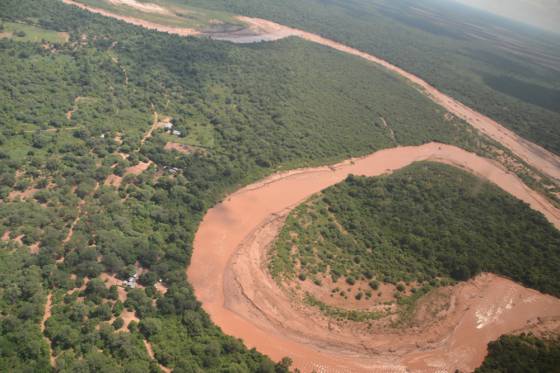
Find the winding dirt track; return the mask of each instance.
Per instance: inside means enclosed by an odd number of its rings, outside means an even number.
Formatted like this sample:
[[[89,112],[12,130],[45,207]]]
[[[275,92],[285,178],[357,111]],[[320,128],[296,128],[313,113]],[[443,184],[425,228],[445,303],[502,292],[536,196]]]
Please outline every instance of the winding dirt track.
[[[520,179],[504,170],[499,164],[453,146],[432,143],[415,147],[401,147],[379,151],[369,156],[344,162],[332,167],[322,167],[296,170],[276,175],[242,189],[208,211],[195,237],[193,257],[187,273],[198,298],[215,323],[227,333],[243,339],[250,346],[279,360],[283,356],[293,357],[296,367],[308,371],[314,369],[328,371],[404,371],[408,369],[427,372],[452,371],[457,368],[468,371],[479,365],[485,355],[487,343],[502,334],[519,329],[538,317],[560,317],[560,300],[523,287],[505,279],[492,275],[484,275],[453,290],[452,311],[437,323],[421,330],[411,330],[392,333],[370,334],[351,329],[329,330],[329,322],[294,304],[269,276],[266,267],[266,249],[276,235],[289,211],[312,194],[341,181],[349,174],[375,176],[399,169],[417,161],[432,160],[457,166],[492,182],[544,214],[551,223],[560,229],[560,212],[539,194],[526,187]]]

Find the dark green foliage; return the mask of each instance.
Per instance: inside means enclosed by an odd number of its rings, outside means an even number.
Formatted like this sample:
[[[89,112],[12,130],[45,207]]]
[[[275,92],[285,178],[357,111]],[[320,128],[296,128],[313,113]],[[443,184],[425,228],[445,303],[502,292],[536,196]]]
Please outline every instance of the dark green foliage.
[[[43,314],[43,305],[46,300],[45,292],[42,286],[41,273],[36,260],[28,254],[4,243],[0,243],[0,370],[14,372],[22,371],[49,372],[49,361],[48,350],[39,330],[39,323]]]
[[[475,373],[524,373],[528,372],[541,373],[556,373],[560,372],[560,340],[556,339],[550,340],[545,340],[539,339],[531,335],[511,336],[507,335],[501,337],[496,341],[488,343],[488,354],[481,366],[475,370]]]
[[[523,136],[560,154],[560,131],[556,125],[560,120],[560,101],[558,97],[560,90],[560,37],[550,34],[446,0],[425,0],[421,2],[414,0],[235,0],[189,0],[189,4],[227,10],[235,13],[264,18],[309,31],[381,57],[421,77],[432,85],[483,113],[501,122]]]
[[[275,246],[276,255],[271,262],[272,274],[292,276],[290,271],[299,260],[302,274],[322,272],[335,278],[343,275],[349,284],[360,278],[367,280],[373,275],[377,279],[369,283],[376,290],[380,281],[391,283],[416,281],[423,282],[450,277],[456,280],[466,280],[483,271],[492,272],[509,277],[530,287],[558,296],[560,292],[560,280],[557,275],[560,264],[560,234],[543,216],[491,184],[450,166],[430,162],[415,164],[388,176],[369,178],[351,176],[300,206],[290,214]],[[289,253],[293,244],[299,248],[293,258]],[[397,290],[404,290],[403,283],[398,283]]]

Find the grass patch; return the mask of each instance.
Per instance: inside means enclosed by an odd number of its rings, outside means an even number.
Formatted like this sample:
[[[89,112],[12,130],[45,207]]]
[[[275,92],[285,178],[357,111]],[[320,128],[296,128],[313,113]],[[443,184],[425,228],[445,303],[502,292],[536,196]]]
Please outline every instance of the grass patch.
[[[10,22],[0,23],[0,38],[9,38],[16,41],[27,42],[39,42],[60,43],[64,43],[68,41],[69,37],[67,33],[54,31],[27,24]]]
[[[109,3],[105,0],[79,0],[80,3],[94,7],[106,10],[119,15],[132,17],[159,24],[172,27],[192,28],[197,30],[220,31],[226,31],[243,27],[243,23],[235,19],[232,14],[225,12],[213,10],[208,10],[196,7],[188,6],[178,1],[162,0],[153,0],[148,4],[158,6],[150,10],[146,8],[141,8],[144,4],[138,0],[139,7],[129,5]]]

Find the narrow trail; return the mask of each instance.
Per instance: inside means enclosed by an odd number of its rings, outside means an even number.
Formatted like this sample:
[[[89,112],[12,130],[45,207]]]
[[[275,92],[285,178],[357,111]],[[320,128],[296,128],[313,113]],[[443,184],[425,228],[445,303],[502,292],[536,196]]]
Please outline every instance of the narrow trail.
[[[498,163],[453,146],[431,143],[420,146],[399,147],[379,151],[363,158],[353,159],[331,166],[295,170],[275,175],[235,192],[207,213],[195,236],[192,260],[186,272],[198,298],[214,322],[226,333],[243,339],[246,344],[276,359],[286,356],[293,358],[295,366],[306,372],[316,369],[326,372],[347,371],[363,372],[400,371],[429,372],[462,370],[471,371],[480,364],[486,353],[487,343],[500,335],[519,329],[538,317],[560,317],[560,300],[523,287],[508,280],[494,275],[484,275],[454,288],[452,311],[433,325],[424,329],[373,332],[340,326],[332,329],[325,318],[293,302],[267,272],[267,250],[282,226],[285,216],[296,206],[310,196],[341,181],[349,174],[372,176],[385,174],[419,161],[427,160],[445,163],[463,169],[491,182],[543,214],[554,225],[560,229],[560,211],[541,195],[527,187],[517,176],[508,172]]]
[[[44,312],[43,317],[41,321],[40,328],[42,334],[43,332],[43,337],[47,343],[49,352],[49,359],[51,367],[55,368],[56,364],[56,359],[53,353],[50,339],[44,334],[46,325],[46,321],[51,317],[52,299],[52,293],[48,293],[47,300],[44,308]]]
[[[151,359],[157,362],[156,358],[155,360],[155,355],[151,343],[145,339],[144,338],[144,343],[146,350],[148,354]],[[171,373],[172,371],[171,369],[164,366],[158,362],[158,365],[161,370],[165,373]]]
[[[78,205],[78,212],[76,217],[72,222],[66,236],[63,240],[62,243],[66,243],[70,241],[73,235],[75,227],[79,222],[80,221],[83,207],[85,205],[85,201],[81,199]]]
[[[159,116],[154,107],[152,103],[153,121],[151,127],[150,127],[141,140],[140,145],[138,151],[142,148],[144,144],[152,135],[154,130],[155,130],[160,127],[159,126]]]

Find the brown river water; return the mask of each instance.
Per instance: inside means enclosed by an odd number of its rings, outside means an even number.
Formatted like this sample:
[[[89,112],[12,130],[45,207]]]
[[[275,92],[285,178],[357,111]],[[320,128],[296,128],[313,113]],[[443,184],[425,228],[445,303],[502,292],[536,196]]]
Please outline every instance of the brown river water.
[[[350,174],[369,176],[381,175],[422,160],[432,160],[460,167],[489,181],[543,213],[556,227],[560,227],[560,212],[539,194],[526,187],[518,177],[505,171],[499,164],[453,146],[431,143],[415,147],[400,147],[380,151],[368,156],[343,162],[335,166],[301,169],[275,175],[238,191],[210,210],[203,220],[195,237],[193,257],[187,273],[198,298],[215,323],[227,333],[243,339],[246,344],[276,359],[290,355],[296,366],[305,371],[362,371],[397,372],[409,370],[422,372],[451,371],[458,368],[467,371],[477,367],[485,356],[487,343],[503,334],[517,330],[540,318],[560,317],[560,300],[523,287],[509,280],[488,273],[454,288],[450,313],[436,324],[422,330],[372,333],[363,333],[351,328],[332,330],[324,319],[293,303],[271,278],[266,269],[266,250],[275,237],[289,211],[310,196],[344,179]]]

